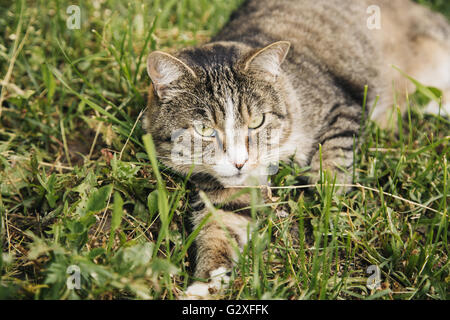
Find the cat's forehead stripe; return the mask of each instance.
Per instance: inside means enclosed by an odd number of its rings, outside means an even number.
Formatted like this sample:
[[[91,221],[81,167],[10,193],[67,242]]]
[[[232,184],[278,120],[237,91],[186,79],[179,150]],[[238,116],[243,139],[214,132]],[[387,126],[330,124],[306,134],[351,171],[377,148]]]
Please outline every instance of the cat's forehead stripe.
[[[225,128],[226,134],[232,136],[234,135],[235,119],[235,110],[233,102],[231,97],[228,93],[226,96],[226,102],[225,111],[226,109],[225,116]]]

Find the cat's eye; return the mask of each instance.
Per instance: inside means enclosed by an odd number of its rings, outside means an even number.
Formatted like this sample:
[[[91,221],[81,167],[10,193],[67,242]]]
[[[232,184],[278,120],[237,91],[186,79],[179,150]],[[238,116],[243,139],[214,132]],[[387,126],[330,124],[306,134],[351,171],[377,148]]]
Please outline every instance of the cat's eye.
[[[205,126],[204,125],[200,123],[201,124],[194,124],[194,128],[196,132],[200,135],[204,137],[211,137],[215,136],[216,131],[213,128]]]
[[[257,114],[259,115],[252,116],[252,117],[248,126],[249,129],[256,129],[260,127],[261,127],[264,122],[265,118],[264,114]]]

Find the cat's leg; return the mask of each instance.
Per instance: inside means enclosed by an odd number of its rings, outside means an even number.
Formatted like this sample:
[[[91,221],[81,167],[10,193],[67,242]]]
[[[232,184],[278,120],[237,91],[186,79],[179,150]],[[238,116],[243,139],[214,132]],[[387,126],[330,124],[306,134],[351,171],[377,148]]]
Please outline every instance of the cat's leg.
[[[426,113],[439,114],[450,118],[450,37],[446,41],[438,40],[426,35],[421,35],[413,39],[409,45],[415,53],[408,66],[404,70],[407,74],[417,80],[425,86],[434,87],[439,89],[443,92],[442,103],[433,100],[422,110]],[[395,98],[391,98],[390,106],[394,105],[394,100],[404,114],[407,107],[406,98],[406,92],[412,94],[416,90],[416,86],[402,74],[393,69],[393,82],[398,90]],[[447,24],[446,28],[450,33],[450,28]],[[394,125],[397,117],[394,113]]]
[[[210,299],[216,295],[220,294],[227,287],[232,268],[237,258],[236,253],[236,248],[242,249],[248,240],[247,234],[247,227],[249,224],[250,218],[227,211],[217,210],[211,216],[208,221],[203,227],[196,238],[195,242],[196,246],[196,261],[195,278],[208,280],[208,282],[196,281],[188,287],[182,299]],[[193,218],[194,230],[208,214],[207,209],[194,213]]]
[[[447,42],[443,41],[438,41],[431,38],[424,38],[416,41],[420,54],[417,58],[417,60],[422,62],[413,73],[420,82],[427,86],[435,87],[442,90],[442,103],[433,100],[425,107],[424,112],[434,114],[440,114],[444,116],[450,117],[450,38],[447,38]],[[450,26],[447,25],[447,29],[450,33]]]
[[[450,118],[450,89],[446,89],[448,90],[444,91],[442,97],[441,102],[433,101],[435,100],[432,101],[425,107],[424,112],[426,113],[438,115],[439,114]]]
[[[384,24],[392,27],[384,29],[382,38],[383,64],[380,69],[384,84],[381,89],[379,102],[372,113],[372,118],[383,128],[397,129],[397,106],[403,115],[408,106],[406,95],[415,93],[416,87],[406,75],[410,76],[425,86],[435,87],[443,91],[442,107],[439,111],[439,102],[431,101],[429,105],[424,108],[423,112],[445,115],[450,109],[450,25],[444,17],[420,6],[414,6],[413,10],[401,10],[397,12],[385,10],[384,19]],[[397,33],[405,35],[394,37],[390,30],[398,28]],[[403,24],[401,20],[402,16],[406,19]],[[392,5],[397,2],[391,1]],[[408,18],[409,14],[413,15]]]
[[[362,110],[360,106],[354,105],[350,105],[340,104],[331,109],[325,120],[324,129],[317,142],[322,146],[321,153],[319,147],[311,159],[311,176],[310,181],[314,183],[318,182],[320,178],[320,172],[321,166],[323,172],[327,172],[331,174],[331,178],[336,175],[336,184],[350,184],[352,181],[352,176],[353,156],[354,142],[357,142],[357,138],[359,134]]]

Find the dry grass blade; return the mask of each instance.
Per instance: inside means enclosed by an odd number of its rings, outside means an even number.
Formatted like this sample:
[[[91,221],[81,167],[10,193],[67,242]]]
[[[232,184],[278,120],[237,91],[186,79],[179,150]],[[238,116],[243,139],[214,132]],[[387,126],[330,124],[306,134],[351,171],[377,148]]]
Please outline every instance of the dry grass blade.
[[[444,216],[444,213],[429,207],[413,201],[404,198],[387,192],[382,192],[379,190],[359,184],[334,184],[335,187],[356,188],[372,191],[376,193],[382,193],[382,194],[404,202],[420,208],[426,209]],[[291,189],[301,189],[314,188],[318,185],[308,184],[310,185],[292,186],[282,186],[274,187],[261,185],[257,186],[242,186],[226,187],[229,188],[241,189],[247,188],[270,189],[270,190]]]

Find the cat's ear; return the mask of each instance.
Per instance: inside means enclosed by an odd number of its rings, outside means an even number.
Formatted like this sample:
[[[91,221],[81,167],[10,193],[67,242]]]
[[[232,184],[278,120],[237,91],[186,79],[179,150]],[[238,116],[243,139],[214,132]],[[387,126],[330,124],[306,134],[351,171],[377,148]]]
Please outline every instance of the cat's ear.
[[[289,50],[290,46],[290,42],[286,41],[278,41],[267,46],[259,50],[248,58],[245,62],[244,66],[244,70],[253,70],[266,72],[275,77],[280,73],[280,69],[281,65],[285,58]]]
[[[196,78],[195,72],[183,62],[177,58],[169,54],[159,51],[155,51],[150,53],[147,59],[147,71],[149,76],[152,81],[154,89],[159,98],[161,98],[170,91],[170,84],[180,79],[183,75],[187,75]]]

